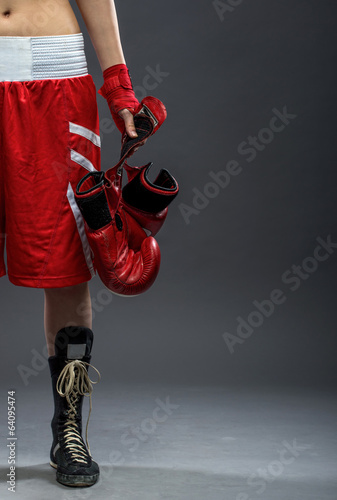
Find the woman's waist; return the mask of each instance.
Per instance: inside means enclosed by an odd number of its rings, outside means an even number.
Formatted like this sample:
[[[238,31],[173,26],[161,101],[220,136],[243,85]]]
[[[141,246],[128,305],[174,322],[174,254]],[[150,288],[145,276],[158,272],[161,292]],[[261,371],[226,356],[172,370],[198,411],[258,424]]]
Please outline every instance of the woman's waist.
[[[49,36],[78,33],[80,30],[76,17],[70,5],[68,0],[0,0],[0,36]]]
[[[84,50],[84,41],[82,32],[77,34],[67,35],[23,37],[24,36],[0,36],[0,81],[22,81],[65,78],[88,75],[86,56]]]

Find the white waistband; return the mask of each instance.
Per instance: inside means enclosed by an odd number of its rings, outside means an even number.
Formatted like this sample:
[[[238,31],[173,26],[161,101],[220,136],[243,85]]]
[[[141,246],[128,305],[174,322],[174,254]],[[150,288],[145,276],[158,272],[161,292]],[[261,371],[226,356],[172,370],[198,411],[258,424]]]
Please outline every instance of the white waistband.
[[[84,50],[84,41],[82,32],[77,34],[56,36],[25,37],[17,36],[0,36],[0,81],[23,81],[51,79],[69,78],[79,76],[83,76],[88,74],[86,58]]]

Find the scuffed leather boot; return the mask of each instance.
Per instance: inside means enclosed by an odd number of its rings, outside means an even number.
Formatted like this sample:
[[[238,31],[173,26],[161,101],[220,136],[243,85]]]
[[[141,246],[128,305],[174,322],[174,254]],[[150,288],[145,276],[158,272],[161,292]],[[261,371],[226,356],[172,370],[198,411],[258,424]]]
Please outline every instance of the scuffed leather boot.
[[[90,402],[89,421],[91,406],[92,383],[87,372],[90,365],[93,337],[93,332],[86,327],[72,326],[63,329],[58,332],[55,339],[55,355],[48,358],[51,373],[55,410],[51,425],[53,436],[53,441],[50,453],[50,465],[57,469],[56,476],[57,481],[67,486],[78,487],[92,486],[98,479],[99,475],[99,465],[92,460],[86,434],[86,445],[82,437],[82,405],[84,396],[89,396]]]

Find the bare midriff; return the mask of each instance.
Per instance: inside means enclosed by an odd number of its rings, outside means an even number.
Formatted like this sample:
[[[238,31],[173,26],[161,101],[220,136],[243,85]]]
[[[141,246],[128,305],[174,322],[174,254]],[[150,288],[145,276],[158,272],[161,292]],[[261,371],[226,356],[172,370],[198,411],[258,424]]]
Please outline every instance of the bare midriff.
[[[50,36],[74,34],[81,31],[73,11],[68,0],[0,0],[0,36]]]

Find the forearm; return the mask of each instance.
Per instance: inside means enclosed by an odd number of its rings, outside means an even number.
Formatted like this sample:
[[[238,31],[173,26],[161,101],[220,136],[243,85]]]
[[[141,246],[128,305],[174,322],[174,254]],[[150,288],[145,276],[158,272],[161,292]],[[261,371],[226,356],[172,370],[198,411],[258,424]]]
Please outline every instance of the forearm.
[[[97,55],[101,67],[103,72],[107,68],[116,64],[125,64],[122,46],[121,44],[117,17],[114,2],[114,0],[76,0],[79,9],[83,18]]]

